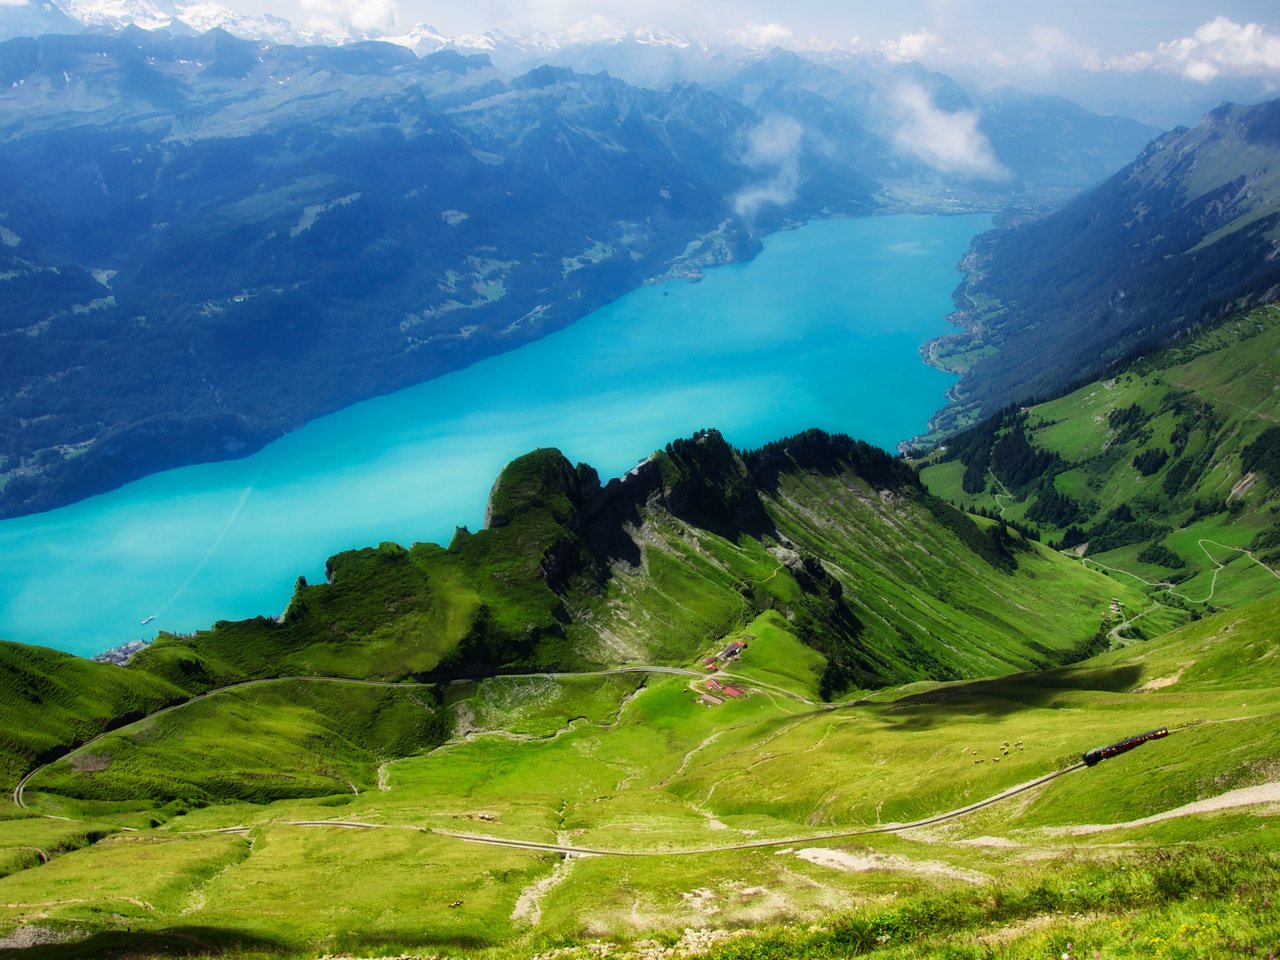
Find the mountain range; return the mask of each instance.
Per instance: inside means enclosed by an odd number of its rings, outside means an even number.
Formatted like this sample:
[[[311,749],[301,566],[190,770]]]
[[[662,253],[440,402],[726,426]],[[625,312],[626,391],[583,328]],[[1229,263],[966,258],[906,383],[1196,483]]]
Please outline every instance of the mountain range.
[[[930,450],[916,461],[818,429],[739,451],[712,428],[672,441],[614,480],[547,447],[516,457],[494,480],[481,529],[458,528],[448,544],[383,542],[336,553],[312,581],[297,577],[286,610],[129,645],[94,662],[49,648],[0,641],[0,779],[13,801],[0,818],[0,948],[29,957],[483,957],[923,960],[934,956],[1266,956],[1280,937],[1273,901],[1280,867],[1268,821],[1279,799],[1280,313],[1275,301],[1277,104],[1226,106],[1141,148],[1142,127],[1015,91],[976,97],[950,78],[907,64],[821,63],[780,51],[732,62],[693,50],[703,76],[650,87],[561,64],[509,72],[487,55],[363,42],[329,48],[130,27],[120,31],[14,39],[0,45],[0,449],[4,512],[40,510],[175,463],[239,455],[320,412],[528,343],[641,283],[752,256],[766,232],[811,218],[893,210],[999,209],[998,229],[975,240],[957,298],[963,330],[926,351],[964,377]],[[913,135],[939,122],[966,133],[959,153]]]
[[[0,45],[0,279],[14,308],[3,317],[0,516],[44,510],[172,466],[245,454],[318,415],[426,379],[548,334],[644,282],[754,255],[762,233],[817,216],[862,215],[878,209],[971,209],[1007,204],[1036,210],[1116,167],[1150,132],[1139,124],[1094,116],[1064,101],[1009,95],[980,109],[952,80],[912,67],[885,72],[864,62],[849,75],[781,52],[756,59],[715,87],[683,82],[655,90],[551,65],[509,77],[483,55],[445,50],[422,58],[384,42],[302,47],[241,40],[219,29],[185,37],[128,26],[121,33],[19,38]],[[980,115],[991,137],[974,128],[976,160],[929,153],[929,122]],[[885,111],[890,90],[906,90],[915,133],[903,139]],[[1053,152],[1036,145],[1052,134]]]

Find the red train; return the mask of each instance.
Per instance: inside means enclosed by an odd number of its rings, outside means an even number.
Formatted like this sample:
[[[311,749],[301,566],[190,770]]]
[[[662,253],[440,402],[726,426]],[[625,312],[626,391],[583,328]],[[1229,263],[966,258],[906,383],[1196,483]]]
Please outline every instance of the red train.
[[[1168,736],[1169,732],[1165,726],[1157,729],[1131,737],[1111,745],[1092,749],[1084,753],[1081,759],[1085,765],[1092,766],[1102,761],[1132,749],[1146,742]]]

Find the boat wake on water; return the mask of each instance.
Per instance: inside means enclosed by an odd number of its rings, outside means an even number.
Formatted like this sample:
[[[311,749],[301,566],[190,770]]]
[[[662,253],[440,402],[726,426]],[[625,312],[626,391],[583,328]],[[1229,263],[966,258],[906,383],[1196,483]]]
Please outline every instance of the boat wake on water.
[[[241,515],[261,476],[260,471],[242,491],[227,520],[208,548],[182,583],[157,611],[141,621],[141,625],[147,625],[162,615],[176,600],[182,596],[216,552]]]

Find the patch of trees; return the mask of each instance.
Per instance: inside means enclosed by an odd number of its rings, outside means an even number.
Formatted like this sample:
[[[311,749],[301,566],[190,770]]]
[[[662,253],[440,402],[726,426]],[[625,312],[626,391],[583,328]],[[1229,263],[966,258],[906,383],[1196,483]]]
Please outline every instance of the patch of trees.
[[[1063,528],[1084,522],[1088,517],[1087,511],[1074,499],[1058,491],[1050,480],[1043,486],[1026,514],[1028,520]]]
[[[947,460],[958,460],[965,468],[962,479],[962,489],[968,494],[977,494],[985,491],[987,484],[987,472],[990,464],[992,448],[1005,418],[1011,411],[1003,410],[979,424],[955,436],[948,441]]]
[[[1193,485],[1196,478],[1193,471],[1196,464],[1192,458],[1176,460],[1166,473],[1162,483],[1162,489],[1171,499],[1177,496],[1187,487]]]
[[[1161,412],[1171,412],[1179,419],[1171,433],[1170,440],[1174,456],[1181,456],[1186,448],[1194,431],[1198,429],[1203,430],[1206,436],[1211,436],[1221,426],[1221,422],[1210,405],[1184,391],[1171,391],[1163,399],[1160,408]]]
[[[1118,444],[1125,444],[1135,440],[1145,444],[1151,437],[1151,431],[1146,425],[1152,417],[1136,404],[1123,408],[1117,408],[1111,411],[1108,418],[1109,426],[1118,433],[1114,440]]]
[[[1186,568],[1186,561],[1178,554],[1163,544],[1151,544],[1141,550],[1137,555],[1137,560],[1142,563],[1156,565],[1172,569]]]
[[[1256,534],[1254,539],[1251,545],[1251,549],[1256,550],[1280,546],[1280,526],[1274,526],[1268,529],[1260,531]]]
[[[965,464],[965,470],[962,477],[962,488],[965,493],[976,494],[984,492],[987,486],[987,475],[991,449],[990,440],[970,461]]]
[[[934,497],[928,497],[925,502],[933,516],[940,524],[953,532],[964,544],[994,567],[1007,573],[1012,573],[1017,567],[1017,562],[1011,548],[1016,541],[1009,537],[1003,525],[993,527],[985,534],[966,514],[942,500]]]
[[[1280,526],[1275,526],[1259,532],[1255,537],[1250,547],[1254,552],[1267,551],[1269,552],[1259,554],[1258,559],[1263,563],[1271,567],[1280,566],[1280,550],[1273,549],[1280,546]]]
[[[1137,519],[1128,503],[1122,503],[1110,512],[1103,521],[1094,526],[1088,533],[1089,553],[1098,553],[1105,552],[1125,546],[1163,538],[1172,530],[1169,526]]]
[[[1133,466],[1144,476],[1151,476],[1160,470],[1169,458],[1168,452],[1163,448],[1150,448],[1136,455],[1133,459]]]
[[[1171,439],[1177,459],[1169,466],[1162,481],[1162,488],[1168,497],[1173,498],[1194,489],[1214,458],[1218,444],[1215,436],[1221,425],[1211,411],[1206,406],[1201,408],[1201,415],[1194,417],[1185,417],[1174,429]],[[1193,429],[1203,429],[1205,441],[1198,451],[1184,454]]]
[[[1060,461],[1056,453],[1036,449],[1026,439],[1024,427],[1025,419],[1025,414],[1014,421],[1010,428],[994,445],[991,452],[991,469],[994,475],[1010,488],[1025,489],[1035,480],[1050,472]]]
[[[1031,484],[1057,467],[1061,462],[1058,455],[1033,447],[1026,437],[1026,413],[1010,405],[988,419],[951,439],[948,443],[947,460],[959,460],[965,468],[962,478],[962,489],[969,494],[983,493],[987,487],[987,472],[992,472],[1006,487],[1025,491]]]
[[[1078,525],[1074,525],[1065,530],[1062,538],[1058,545],[1058,549],[1068,549],[1078,546],[1086,541],[1088,537],[1084,529]]]
[[[1263,473],[1271,485],[1280,485],[1280,427],[1272,427],[1268,428],[1242,451],[1242,466],[1246,472],[1255,471]]]
[[[1208,517],[1221,513],[1228,509],[1224,501],[1212,499],[1196,498],[1192,503],[1192,510],[1182,525],[1188,526]]]

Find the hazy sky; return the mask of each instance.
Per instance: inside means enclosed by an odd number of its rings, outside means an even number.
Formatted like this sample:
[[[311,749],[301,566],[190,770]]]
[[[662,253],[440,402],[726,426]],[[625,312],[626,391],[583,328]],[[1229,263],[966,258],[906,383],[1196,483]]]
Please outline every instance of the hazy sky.
[[[787,37],[799,42],[812,40],[846,46],[855,41],[872,46],[926,33],[954,55],[983,56],[994,52],[1014,59],[1033,49],[1043,52],[1055,43],[1076,46],[1110,57],[1134,53],[1193,36],[1197,29],[1221,16],[1240,25],[1251,23],[1272,26],[1271,36],[1280,37],[1280,8],[1274,0],[906,0],[892,3],[828,0],[623,0],[231,0],[227,5],[255,12],[271,10],[294,19],[307,18],[297,7],[316,14],[345,12],[352,20],[397,16],[402,27],[424,21],[446,32],[479,32],[495,27],[518,33],[539,29],[550,32],[613,21],[636,27],[653,27],[723,40],[738,34]]]
[[[716,43],[735,40],[752,46],[827,47],[878,51],[899,59],[916,59],[940,69],[968,69],[970,73],[999,71],[1013,78],[1076,69],[1167,74],[1198,82],[1244,75],[1280,85],[1280,5],[1274,0],[901,0],[888,4],[861,0],[520,0],[222,0],[234,8],[253,13],[271,11],[301,24],[309,19],[345,20],[361,28],[396,32],[424,22],[449,35],[499,28],[519,35],[535,31],[589,38],[640,28],[677,32]]]
[[[1197,0],[926,0],[899,0],[893,3],[820,0],[627,0],[403,0],[398,4],[401,22],[425,21],[447,30],[481,30],[488,27],[561,29],[595,18],[614,19],[636,26],[653,26],[714,36],[776,24],[802,39],[815,38],[844,45],[855,37],[873,43],[927,30],[945,42],[1015,50],[1039,27],[1059,30],[1075,41],[1109,55],[1123,54],[1192,35],[1196,28],[1222,15],[1238,23],[1280,21],[1280,8],[1274,0],[1229,0],[1215,4]],[[386,5],[392,0],[339,0],[351,6],[363,4]]]

